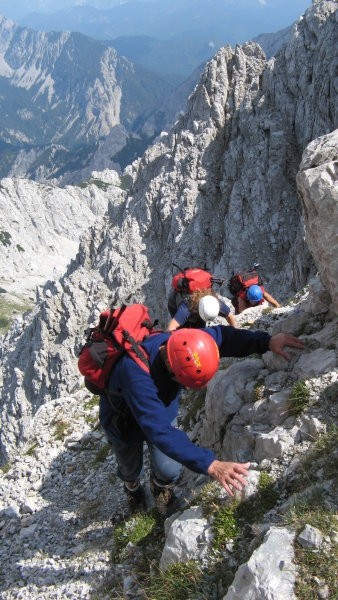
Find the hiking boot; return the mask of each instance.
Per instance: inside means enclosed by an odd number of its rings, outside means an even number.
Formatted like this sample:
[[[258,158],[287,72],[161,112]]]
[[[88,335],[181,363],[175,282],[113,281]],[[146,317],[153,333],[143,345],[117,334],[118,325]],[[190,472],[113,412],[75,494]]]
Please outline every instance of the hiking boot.
[[[146,505],[145,492],[143,487],[138,480],[135,482],[124,482],[124,492],[126,493],[128,502],[129,508],[132,513],[137,511],[141,511],[145,509]]]
[[[152,476],[150,479],[150,489],[155,499],[156,507],[160,515],[166,517],[166,518],[170,516],[180,509],[180,501],[175,494],[171,486],[165,485],[160,485]]]

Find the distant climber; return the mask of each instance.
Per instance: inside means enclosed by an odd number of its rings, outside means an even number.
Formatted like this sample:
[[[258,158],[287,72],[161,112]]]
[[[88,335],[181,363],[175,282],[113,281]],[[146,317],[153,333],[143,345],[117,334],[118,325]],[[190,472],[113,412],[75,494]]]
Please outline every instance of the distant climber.
[[[207,321],[214,319],[218,315],[226,319],[230,325],[236,327],[236,322],[235,317],[231,314],[230,309],[213,289],[213,284],[221,284],[225,281],[214,276],[210,272],[197,267],[184,269],[172,277],[172,282],[171,289],[168,300],[168,309],[172,318],[168,325],[168,331],[173,331],[179,327],[200,328],[205,326]],[[208,297],[201,309],[199,313],[199,305],[201,298]],[[218,309],[215,313],[216,301],[218,302]],[[172,264],[179,269],[178,265]],[[210,316],[207,312],[211,310]],[[214,296],[214,300],[210,299]]]
[[[248,308],[257,306],[263,304],[265,301],[278,309],[280,306],[279,302],[265,290],[262,280],[256,269],[258,265],[254,265],[254,268],[248,271],[235,273],[228,282],[228,288],[232,296],[231,301],[235,309],[235,314],[239,314]]]
[[[236,320],[230,309],[220,297],[217,293],[210,289],[197,290],[191,294],[181,294],[173,289],[170,294],[168,301],[168,309],[172,318],[169,323],[167,329],[169,331],[174,331],[180,327],[197,328],[205,327],[207,322],[212,320],[219,316],[225,318],[229,325],[236,327]]]

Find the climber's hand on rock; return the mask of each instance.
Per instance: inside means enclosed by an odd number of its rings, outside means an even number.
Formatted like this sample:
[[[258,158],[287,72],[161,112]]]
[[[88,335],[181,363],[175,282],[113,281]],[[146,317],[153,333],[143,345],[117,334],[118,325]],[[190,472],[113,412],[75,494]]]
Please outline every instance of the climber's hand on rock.
[[[246,478],[248,474],[248,470],[250,467],[250,463],[245,463],[227,462],[215,460],[211,464],[208,469],[208,474],[219,482],[224,488],[230,496],[234,496],[233,488],[240,491],[247,483]]]
[[[290,356],[284,349],[285,346],[297,348],[302,349],[304,348],[304,343],[298,338],[288,333],[279,333],[272,336],[269,345],[269,349],[276,354],[280,355],[287,360],[290,360]]]

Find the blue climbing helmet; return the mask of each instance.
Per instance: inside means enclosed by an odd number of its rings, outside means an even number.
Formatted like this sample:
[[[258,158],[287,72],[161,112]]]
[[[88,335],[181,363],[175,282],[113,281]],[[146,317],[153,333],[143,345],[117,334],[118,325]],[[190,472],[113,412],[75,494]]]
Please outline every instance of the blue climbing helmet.
[[[261,301],[263,297],[263,293],[261,287],[257,285],[253,285],[248,288],[247,293],[247,298],[249,302],[253,303]]]

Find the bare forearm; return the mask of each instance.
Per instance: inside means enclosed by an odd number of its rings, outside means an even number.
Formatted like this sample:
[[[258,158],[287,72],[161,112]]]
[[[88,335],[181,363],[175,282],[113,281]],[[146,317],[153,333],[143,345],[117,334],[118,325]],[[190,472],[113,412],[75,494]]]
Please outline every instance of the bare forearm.
[[[177,329],[180,325],[175,319],[172,319],[169,323],[167,329],[167,331],[173,331]]]
[[[235,327],[237,327],[236,319],[234,315],[231,313],[230,312],[226,318],[226,319],[230,326]]]
[[[277,300],[274,299],[271,295],[266,292],[264,294],[264,299],[272,305],[277,308],[281,307]]]

